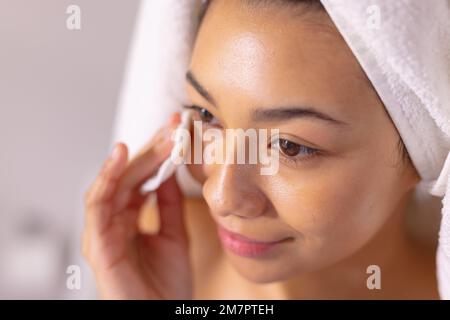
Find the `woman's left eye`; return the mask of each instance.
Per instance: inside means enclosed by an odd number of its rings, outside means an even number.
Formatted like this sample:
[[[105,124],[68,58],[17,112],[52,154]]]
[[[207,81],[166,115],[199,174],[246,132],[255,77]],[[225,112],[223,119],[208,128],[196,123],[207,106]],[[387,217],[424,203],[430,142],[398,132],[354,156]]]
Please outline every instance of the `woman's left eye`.
[[[271,143],[271,147],[277,149],[281,152],[284,157],[290,161],[294,161],[305,160],[309,158],[318,154],[319,150],[295,143],[289,140],[281,138],[277,138],[274,142]]]

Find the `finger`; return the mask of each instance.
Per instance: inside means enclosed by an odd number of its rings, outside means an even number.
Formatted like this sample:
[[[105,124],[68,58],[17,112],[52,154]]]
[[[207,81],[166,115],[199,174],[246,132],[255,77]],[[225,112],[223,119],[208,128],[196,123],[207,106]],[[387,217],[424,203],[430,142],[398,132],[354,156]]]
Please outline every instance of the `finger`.
[[[150,195],[151,194],[155,192],[153,191],[147,192],[149,191],[144,192],[142,191],[138,188],[137,190],[130,195],[130,198],[128,202],[128,206],[133,209],[140,209],[143,204],[149,199]]]
[[[111,157],[107,160],[107,164],[99,175],[94,183],[93,188],[90,192],[89,199],[86,205],[86,221],[88,228],[97,233],[101,233],[105,229],[111,218],[113,208],[112,205],[112,200],[117,184],[118,179],[122,173],[126,165],[128,154],[127,148],[123,143],[118,143],[115,147]]]
[[[88,247],[89,249],[89,241],[88,230],[85,228],[83,231],[81,239],[81,252],[83,256],[83,257],[88,258],[89,254],[88,251],[89,253]]]
[[[164,182],[156,192],[157,194],[157,201],[160,214],[160,236],[166,237],[186,242],[187,240],[187,235],[183,218],[183,197],[179,187],[176,181],[175,175],[172,175],[168,180]]]
[[[140,187],[144,182],[155,174],[158,168],[164,160],[168,158],[173,146],[173,142],[171,139],[171,134],[179,122],[179,114],[176,114],[172,119],[168,126],[152,139],[147,148],[131,161],[125,170],[118,184],[116,205],[119,210],[125,206],[132,192]]]
[[[117,183],[119,177],[122,172],[128,156],[127,146],[122,143],[117,143],[114,148],[112,153],[104,163],[98,175],[92,184],[87,193],[86,199],[85,203],[87,207],[95,203],[106,201],[113,195],[113,188]]]
[[[173,125],[177,125],[180,121],[180,116],[178,112],[174,112],[169,118],[169,119],[166,124],[155,133],[154,137],[149,140],[134,156],[131,160],[130,162],[134,162],[136,159],[150,150],[154,144],[155,141],[169,130]]]

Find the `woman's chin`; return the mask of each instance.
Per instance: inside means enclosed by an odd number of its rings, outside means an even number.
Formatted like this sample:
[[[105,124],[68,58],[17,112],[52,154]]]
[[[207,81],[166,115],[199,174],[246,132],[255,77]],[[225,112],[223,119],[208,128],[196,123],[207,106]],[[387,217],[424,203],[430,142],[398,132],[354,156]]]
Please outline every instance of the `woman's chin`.
[[[230,262],[230,263],[241,276],[249,281],[256,283],[265,284],[285,280],[294,275],[298,275],[299,271],[298,268],[290,268],[289,264],[278,259],[276,260],[252,259],[252,258],[236,256],[231,253],[227,253],[227,258]]]

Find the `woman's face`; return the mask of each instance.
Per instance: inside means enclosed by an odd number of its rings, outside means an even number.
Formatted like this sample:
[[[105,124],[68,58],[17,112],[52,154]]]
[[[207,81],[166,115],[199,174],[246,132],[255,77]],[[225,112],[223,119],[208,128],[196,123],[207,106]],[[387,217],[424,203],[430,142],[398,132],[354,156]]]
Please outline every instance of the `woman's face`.
[[[284,240],[265,253],[253,256],[243,256],[231,250],[226,250],[228,257],[241,274],[256,282],[276,281],[298,273],[323,268],[350,256],[369,242],[396,210],[400,200],[419,178],[410,164],[402,162],[398,147],[399,136],[382,104],[358,63],[325,12],[314,10],[286,9],[276,6],[250,8],[238,0],[215,0],[208,10],[197,38],[189,70],[204,90],[197,90],[190,80],[187,85],[188,94],[192,104],[207,110],[203,114],[204,126],[222,129],[233,128],[279,129],[280,138],[284,139],[279,148],[279,169],[275,175],[260,175],[259,165],[220,164],[191,166],[192,171],[200,169],[203,175],[203,195],[217,224],[229,230],[255,240],[264,241]],[[300,110],[304,108],[323,114],[323,118]],[[269,118],[254,116],[271,110]]]

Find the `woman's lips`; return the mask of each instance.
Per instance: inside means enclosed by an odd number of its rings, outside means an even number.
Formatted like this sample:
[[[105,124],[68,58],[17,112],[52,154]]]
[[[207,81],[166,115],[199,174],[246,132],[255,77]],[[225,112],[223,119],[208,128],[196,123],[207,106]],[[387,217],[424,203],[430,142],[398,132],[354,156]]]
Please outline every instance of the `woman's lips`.
[[[253,240],[245,237],[236,233],[229,231],[222,227],[218,225],[218,234],[221,241],[224,247],[237,255],[247,257],[257,257],[263,255],[274,247],[288,238],[277,241],[266,242]]]

